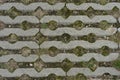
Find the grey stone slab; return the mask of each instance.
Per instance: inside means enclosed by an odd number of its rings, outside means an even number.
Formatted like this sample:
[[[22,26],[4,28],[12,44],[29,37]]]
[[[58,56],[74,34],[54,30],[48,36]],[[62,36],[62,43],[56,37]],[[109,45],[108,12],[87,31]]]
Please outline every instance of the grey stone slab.
[[[119,53],[111,53],[107,56],[103,56],[102,54],[98,53],[87,53],[82,56],[79,57],[77,56],[73,53],[60,53],[54,57],[52,57],[46,54],[47,55],[41,55],[40,58],[45,62],[54,62],[52,63],[57,62],[61,62],[66,59],[70,60],[71,62],[75,62],[86,61],[86,62],[93,58],[97,61],[100,62],[104,62],[102,61],[107,62],[112,61],[117,59],[119,57]]]
[[[81,30],[77,30],[74,28],[65,27],[63,28],[57,28],[56,30],[44,29],[40,29],[40,31],[43,35],[48,36],[60,36],[65,33],[66,33],[72,36],[80,36],[87,35],[91,33],[93,33],[97,36],[109,36],[115,34],[117,32],[117,28],[110,28],[106,30],[103,30],[99,28],[82,28]]]
[[[44,41],[40,46],[40,48],[49,48],[53,46],[59,49],[61,49],[65,50],[63,49],[67,50],[68,49],[72,49],[78,46],[81,46],[87,49],[97,49],[102,47],[103,46],[108,46],[110,48],[114,49],[118,48],[118,44],[112,41],[106,40],[97,40],[97,41],[93,43],[89,43],[88,41],[80,40],[81,41],[77,40],[73,40],[75,41],[71,41],[68,43],[64,43],[60,41]]]

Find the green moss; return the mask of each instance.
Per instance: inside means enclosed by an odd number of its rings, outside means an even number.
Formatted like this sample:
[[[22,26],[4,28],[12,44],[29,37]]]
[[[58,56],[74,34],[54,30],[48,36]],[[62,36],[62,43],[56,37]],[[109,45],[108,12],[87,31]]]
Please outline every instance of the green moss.
[[[5,64],[4,63],[0,63],[0,68],[3,69],[5,68]]]
[[[116,33],[110,36],[109,38],[112,42],[113,41],[117,43],[120,43],[120,33],[118,32],[116,32]]]
[[[46,37],[39,32],[34,36],[34,38],[39,45],[46,40]]]
[[[79,13],[79,15],[85,15],[87,13],[84,11],[80,10]]]
[[[86,40],[88,40],[87,35],[85,35],[79,38],[82,40],[88,41]]]
[[[56,47],[50,47],[48,51],[49,51],[49,55],[51,56],[55,56],[57,54],[58,50]]]
[[[64,80],[59,76],[54,75],[56,74],[50,74],[49,76],[48,74],[47,80]],[[46,80],[46,79],[45,78],[45,80]]]
[[[79,46],[77,47],[74,49],[73,50],[73,54],[74,52],[77,56],[81,56],[86,53],[87,53],[86,49],[82,48],[84,47]]]
[[[14,72],[19,66],[17,64],[17,62],[12,59],[10,59],[5,65],[5,67],[9,70],[7,71]]]
[[[44,63],[40,60],[39,59],[34,62],[34,67],[37,72],[39,72],[43,69],[44,65]]]
[[[87,80],[86,76],[84,76],[84,75],[79,73],[76,77],[76,79],[74,80]]]
[[[26,57],[30,55],[32,51],[29,47],[23,47],[21,50],[22,56]]]
[[[51,21],[48,23],[48,27],[52,30],[55,30],[57,27],[57,22],[55,21]]]
[[[105,46],[103,46],[100,50],[102,51],[99,51],[103,54],[101,55],[108,56],[110,52],[110,51],[109,47]]]
[[[8,51],[6,50],[0,49],[0,56],[5,55],[9,54],[8,53]]]
[[[33,0],[21,0],[22,3],[27,5],[35,1]]]
[[[73,28],[77,29],[78,30],[82,29],[84,26],[83,22],[81,21],[77,21],[73,24]]]
[[[78,67],[86,67],[87,63],[85,62],[77,62],[75,65]]]
[[[120,60],[116,60],[112,62],[112,66],[119,70],[120,70]]]
[[[94,43],[96,41],[96,37],[95,34],[91,33],[89,35],[88,33],[87,39],[90,43]]]
[[[58,1],[56,0],[47,0],[48,3],[52,5],[56,3]]]
[[[65,43],[69,43],[71,38],[72,37],[68,34],[64,33],[61,38],[61,41]]]
[[[25,74],[24,74],[17,80],[32,80],[32,79],[29,75]]]
[[[8,39],[10,43],[14,43],[18,41],[18,36],[16,34],[12,33],[8,36]]]
[[[59,10],[57,14],[61,15],[61,17],[62,15],[64,19],[65,17],[65,19],[69,17],[71,15],[72,11],[73,10],[69,10],[65,5],[64,8],[63,7],[60,11]]]
[[[86,15],[91,18],[92,17],[94,16],[95,12],[95,10],[91,7],[90,6],[87,10]]]
[[[7,14],[13,19],[22,13],[15,8],[16,7],[11,7],[8,11],[4,12]]]
[[[77,5],[79,5],[83,3],[87,2],[87,0],[72,0],[72,2],[73,2]]]
[[[44,28],[44,29],[48,28],[48,24],[44,23],[43,22],[40,26],[40,28]]]
[[[101,5],[104,5],[108,3],[108,0],[99,0]]]
[[[99,25],[100,28],[104,30],[105,30],[111,26],[107,21],[101,21]]]
[[[67,3],[71,3],[73,1],[71,0],[65,0],[66,2]],[[64,1],[64,0],[63,0],[63,1]]]
[[[49,51],[47,49],[43,49],[39,48],[38,55],[48,54]]]
[[[111,13],[112,16],[113,14],[113,18],[114,16],[117,20],[119,18],[120,14],[119,15],[120,11],[119,9],[116,5],[111,11],[110,13]],[[116,24],[118,24],[117,22]]]
[[[21,25],[20,23],[20,27],[24,30],[26,30],[30,28],[31,24],[29,22],[25,21],[24,22],[23,21]]]
[[[48,80],[56,80],[57,76],[54,74],[50,74],[47,79]]]
[[[116,12],[119,11],[119,8],[115,6],[115,7],[111,10]]]
[[[97,67],[98,63],[97,62],[93,57],[88,63],[87,65],[88,67],[89,68],[93,71],[95,71]]]
[[[67,59],[65,59],[62,63],[61,65],[63,70],[66,72],[70,70],[73,66],[74,64]]]

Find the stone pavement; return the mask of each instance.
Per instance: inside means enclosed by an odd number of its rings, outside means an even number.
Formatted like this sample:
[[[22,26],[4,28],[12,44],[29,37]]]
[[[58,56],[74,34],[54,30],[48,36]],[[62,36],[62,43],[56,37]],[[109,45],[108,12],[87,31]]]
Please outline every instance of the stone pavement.
[[[80,1],[74,0],[20,0],[22,1],[17,0],[0,0],[0,80],[119,80],[120,78],[120,20],[120,0],[98,0],[94,1],[90,0],[82,0]]]

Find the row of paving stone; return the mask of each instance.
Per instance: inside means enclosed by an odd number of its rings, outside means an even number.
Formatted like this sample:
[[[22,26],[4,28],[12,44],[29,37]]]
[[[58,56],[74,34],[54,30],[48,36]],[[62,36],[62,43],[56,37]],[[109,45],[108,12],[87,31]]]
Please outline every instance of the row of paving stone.
[[[107,62],[115,60],[119,57],[119,53],[111,53],[107,56],[103,56],[102,54],[94,53],[89,53],[82,55],[84,56],[79,57],[77,56],[73,53],[74,54],[70,53],[59,53],[57,56],[53,57],[51,57],[51,56],[47,54],[45,55],[41,55],[40,58],[45,62],[54,62],[52,63],[57,62],[61,62],[66,59],[70,60],[71,62],[75,62],[88,61],[93,58],[98,61],[100,62],[105,61],[103,62]]]
[[[65,33],[66,33],[72,36],[80,36],[87,35],[91,33],[93,33],[97,36],[109,36],[115,34],[117,32],[117,28],[113,28],[111,27],[105,30],[103,30],[99,28],[89,28],[91,27],[84,28],[80,29],[82,30],[77,30],[74,28],[65,27],[63,28],[57,28],[56,30],[44,29],[40,29],[40,31],[43,35],[47,36],[51,36],[49,37],[54,36],[60,36]],[[119,29],[118,28],[118,30],[119,30]]]
[[[53,73],[58,76],[67,76],[65,75],[70,76],[75,76],[80,73],[84,74],[85,76],[94,77],[101,76],[105,73],[110,73],[112,75],[118,75],[119,76],[120,75],[120,71],[119,71],[112,67],[99,67],[93,72],[88,68],[71,68],[67,73],[66,75],[66,71],[65,73],[61,68],[45,68],[43,69],[39,72],[38,72],[33,68],[23,68],[17,69],[12,73],[11,73],[6,69],[0,69],[0,75],[4,77],[16,77],[14,76],[18,77],[22,76],[20,75],[26,74],[30,76],[31,77],[46,77],[52,73]]]
[[[61,41],[44,41],[40,46],[40,48],[49,48],[53,46],[59,49],[68,50],[68,49],[72,49],[78,46],[80,46],[87,49],[97,49],[102,47],[103,46],[108,46],[109,48],[116,49],[118,48],[118,44],[112,41],[106,40],[97,40],[97,41],[93,43],[89,43],[88,41],[80,40],[73,40],[75,41],[70,41],[70,42],[66,44]],[[1,46],[0,44],[1,48],[3,45]]]
[[[80,30],[76,30],[75,28],[63,27],[65,28],[57,28],[56,30],[44,29],[40,29],[40,31],[43,35],[52,37],[53,36],[60,36],[65,33],[66,33],[72,36],[80,36],[87,35],[91,33],[93,33],[97,36],[109,36],[115,34],[117,32],[117,28],[108,28],[107,30],[103,30],[99,28],[91,28],[87,27],[89,28],[84,28]],[[32,36],[36,35],[39,31],[39,28],[31,28],[27,30],[23,30],[19,28],[5,28],[1,30],[0,31],[0,37],[4,36],[8,36],[9,35],[12,33],[16,34],[18,36]]]
[[[32,36],[36,35],[39,31],[39,28],[31,28],[27,30],[25,30],[18,28],[2,28],[4,29],[0,30],[0,37],[7,36],[11,34],[12,33],[17,35],[18,36]]]
[[[103,46],[108,46],[108,47],[113,49],[117,49],[119,45],[116,43],[112,41],[106,40],[97,40],[97,41],[93,43],[89,43],[88,41],[80,40],[81,41],[77,40],[73,40],[75,41],[70,41],[70,42],[66,44],[61,41],[44,41],[40,46],[40,48],[47,48],[47,49],[53,46],[59,49],[64,49],[69,50],[67,49],[72,49],[78,46],[82,46],[83,48],[90,49],[97,49],[102,47]],[[17,41],[16,43],[12,44],[7,41],[0,41],[0,47],[4,49],[20,49],[24,47],[25,46],[26,46],[32,49],[38,49],[39,47],[39,46],[36,42],[32,41]]]
[[[14,19],[12,19],[8,16],[0,16],[0,21],[1,21],[7,24],[13,24],[22,23],[23,21],[27,21],[31,23],[41,23],[39,22],[44,23],[47,23],[53,20],[54,21],[61,23],[65,23],[64,24],[68,23],[72,23],[78,20],[82,21],[84,23],[95,23],[103,21],[106,21],[110,23],[116,23],[117,21],[113,16],[109,15],[104,16],[102,15],[98,15],[92,18],[92,19],[87,16],[70,16],[66,19],[62,18],[64,17],[58,16],[51,16],[47,15],[49,16],[45,16],[39,21],[39,19],[37,17],[33,16],[18,16]],[[118,19],[119,21],[120,23],[120,18]]]
[[[103,30],[99,28],[89,28],[91,27],[84,28],[80,30],[76,30],[75,28],[63,27],[65,28],[57,28],[56,30],[44,29],[40,29],[40,31],[43,35],[52,37],[55,36],[60,36],[65,33],[66,33],[72,36],[80,36],[87,35],[91,33],[93,33],[97,36],[109,36],[114,34],[118,31],[120,31],[120,28],[116,29],[118,28],[113,28],[111,27],[105,30]],[[39,31],[39,28],[31,28],[27,30],[23,30],[19,28],[5,28],[1,30],[0,31],[0,37],[7,36],[11,34],[12,33],[16,34],[18,36],[32,36],[36,35]]]
[[[8,10],[12,7],[14,6],[15,7],[19,10],[32,11],[39,7],[40,7],[44,10],[60,10],[61,9],[66,5],[67,8],[71,10],[86,10],[90,7],[91,7],[96,10],[111,10],[115,7],[118,7],[116,8],[120,9],[120,3],[115,2],[107,3],[106,5],[102,5],[95,3],[84,3],[80,5],[76,5],[73,3],[57,3],[53,5],[47,4],[49,3],[42,2],[38,2],[36,3],[32,3],[28,5],[24,5],[23,3],[5,3],[1,5],[0,6],[0,10]]]
[[[67,75],[70,76],[74,76],[78,74],[78,73],[82,73],[87,76],[93,76],[94,77],[103,75],[104,73],[108,73],[112,75],[118,75],[119,76],[120,75],[120,71],[119,71],[112,67],[99,67],[93,72],[88,68],[72,68],[68,71]]]
[[[117,32],[117,28],[111,28],[106,30],[102,30],[99,28],[84,28],[81,30],[76,30],[73,28],[69,28],[65,27],[67,28],[59,28],[56,30],[52,31],[48,29],[40,29],[40,31],[43,35],[48,36],[54,36],[61,35],[65,33],[66,33],[72,36],[79,36],[86,35],[90,33],[94,33],[95,35],[100,36],[112,35],[116,33]],[[99,48],[105,45],[111,48],[118,48],[118,47],[117,43],[113,42],[114,41],[104,40],[98,40],[94,43],[90,43],[86,41],[79,41],[75,40],[77,41],[70,41],[70,43],[66,44],[63,43],[59,41],[44,41],[40,46],[40,48],[48,48],[52,46],[54,46],[61,49],[63,48],[64,49],[75,48],[75,47],[80,45],[81,46],[85,48]],[[7,36],[11,34],[12,33],[16,34],[18,36],[33,36],[39,32],[39,29],[37,28],[30,29],[25,31],[19,28],[4,28],[4,29],[0,31],[0,35],[1,37],[3,36]],[[31,48],[39,48],[39,46],[37,45],[38,44],[32,41],[18,41],[18,42],[14,44],[10,44],[9,42],[5,41],[0,41],[0,47],[1,47],[5,49],[19,49],[25,46],[27,46]],[[119,31],[120,31],[119,27],[118,30]],[[57,44],[52,44],[55,43]],[[99,42],[99,46],[98,44]]]
[[[60,68],[45,68],[43,69],[39,72],[38,72],[33,68],[18,68],[20,69],[16,69],[13,73],[11,73],[6,69],[0,69],[0,75],[4,77],[19,77],[24,74],[27,74],[32,77],[46,77],[50,74],[53,73],[58,76],[64,76],[67,74]]]
[[[102,21],[106,21],[110,23],[116,23],[117,21],[113,16],[109,15],[96,15],[95,17],[91,18],[89,18],[89,17],[85,15],[81,16],[70,16],[66,19],[65,19],[61,16],[48,16],[50,15],[46,16],[48,15],[44,16],[40,21],[42,23],[47,23],[53,20],[54,21],[55,21],[62,24],[69,24],[74,22],[78,20],[78,21],[82,21],[84,23],[98,23]],[[120,17],[119,20],[120,22]]]
[[[89,53],[82,55],[84,56],[79,57],[74,54],[70,53],[60,53],[54,57],[49,56],[51,55],[45,54],[41,55],[40,57],[43,62],[53,62],[51,63],[57,62],[61,62],[66,59],[71,60],[69,61],[73,62],[88,61],[93,58],[98,61],[102,61],[107,62],[115,60],[119,57],[119,53],[111,53],[107,56],[103,56],[102,54],[94,53]],[[27,57],[25,57],[19,54],[11,54],[9,55],[4,55],[0,57],[0,62],[7,62],[11,59],[13,59],[17,62],[32,62],[36,61],[39,57],[38,55],[32,55],[32,54]]]
[[[102,21],[106,21],[110,23],[116,23],[117,22],[117,18],[116,20],[113,16],[109,15],[98,15],[92,18],[92,19],[87,16],[70,16],[66,19],[62,18],[64,17],[58,16],[51,16],[48,15],[44,16],[40,21],[38,18],[34,16],[18,16],[14,19],[13,19],[8,16],[0,16],[0,21],[4,22],[6,24],[16,24],[24,22],[22,21],[27,21],[31,23],[41,23],[39,22],[43,23],[47,23],[51,21],[55,21],[62,24],[69,24],[74,22],[78,20],[82,21],[84,23],[97,23]],[[118,20],[120,23],[120,18]]]

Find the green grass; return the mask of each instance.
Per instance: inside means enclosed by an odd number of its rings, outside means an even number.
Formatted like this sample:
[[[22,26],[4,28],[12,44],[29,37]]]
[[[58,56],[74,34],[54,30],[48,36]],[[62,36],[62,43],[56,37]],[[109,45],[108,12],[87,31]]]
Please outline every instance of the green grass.
[[[99,0],[101,5],[103,5],[107,4],[108,0]]]
[[[114,67],[119,70],[120,70],[120,60],[116,60],[112,62],[113,67]]]

